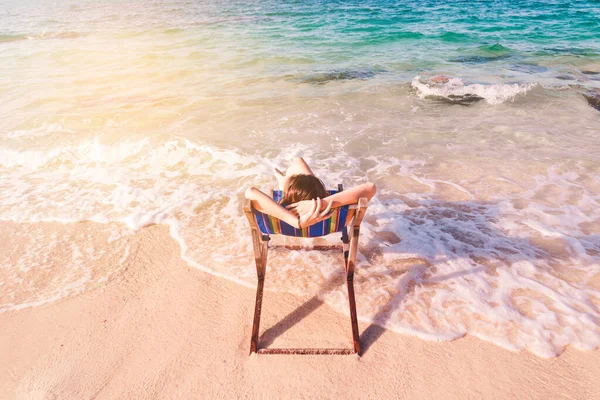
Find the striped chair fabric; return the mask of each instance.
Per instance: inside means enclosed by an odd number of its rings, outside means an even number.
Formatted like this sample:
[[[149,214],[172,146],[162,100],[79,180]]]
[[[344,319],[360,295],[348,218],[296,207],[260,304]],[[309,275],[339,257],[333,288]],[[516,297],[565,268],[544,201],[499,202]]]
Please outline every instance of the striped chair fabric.
[[[341,232],[344,228],[349,206],[345,206],[336,208],[331,212],[330,217],[318,223],[302,229],[297,229],[290,225],[270,215],[254,210],[254,214],[258,227],[263,234],[280,234],[288,236],[301,237],[318,237],[337,232]],[[281,190],[273,190],[273,199],[278,203],[284,194]],[[327,194],[331,195],[337,193],[337,190],[329,190]]]

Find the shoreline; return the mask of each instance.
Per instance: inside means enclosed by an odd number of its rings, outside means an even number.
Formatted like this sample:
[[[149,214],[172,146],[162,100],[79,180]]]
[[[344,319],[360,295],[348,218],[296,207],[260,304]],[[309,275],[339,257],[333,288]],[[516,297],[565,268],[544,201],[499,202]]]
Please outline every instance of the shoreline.
[[[600,395],[600,388],[595,377],[600,376],[600,354],[599,350],[581,351],[569,347],[557,358],[543,359],[526,352],[514,353],[469,336],[449,342],[432,342],[392,332],[378,326],[359,321],[363,356],[290,356],[248,355],[255,291],[191,267],[180,256],[180,249],[165,226],[154,225],[138,230],[128,241],[136,253],[119,275],[105,285],[49,304],[0,314],[0,356],[5,362],[0,365],[0,393],[7,398],[158,398],[175,395],[184,398],[316,398],[344,396],[354,398],[550,398],[565,397],[583,399]],[[287,293],[265,292],[260,344],[276,347],[331,347],[350,346],[350,323],[348,317],[331,309],[316,298],[300,298]]]

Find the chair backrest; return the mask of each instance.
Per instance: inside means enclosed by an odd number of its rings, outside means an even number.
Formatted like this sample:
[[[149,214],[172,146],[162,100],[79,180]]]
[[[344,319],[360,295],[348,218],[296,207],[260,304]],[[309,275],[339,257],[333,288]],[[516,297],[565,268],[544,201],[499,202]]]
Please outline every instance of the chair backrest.
[[[345,226],[346,218],[348,214],[349,206],[348,205],[333,209],[328,218],[318,223],[302,229],[298,229],[270,215],[260,212],[253,208],[253,213],[260,231],[264,234],[280,234],[288,236],[301,237],[315,237],[324,236],[333,233],[342,232]],[[280,189],[273,191],[273,199],[278,202],[282,199],[283,193]],[[328,196],[338,192],[337,190],[328,190]]]

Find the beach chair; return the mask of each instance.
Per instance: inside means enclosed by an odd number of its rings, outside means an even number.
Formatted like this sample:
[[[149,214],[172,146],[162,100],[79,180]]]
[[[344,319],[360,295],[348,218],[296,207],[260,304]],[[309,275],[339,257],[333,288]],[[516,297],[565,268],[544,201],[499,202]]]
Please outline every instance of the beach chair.
[[[247,200],[243,207],[251,228],[252,240],[258,280],[253,325],[251,337],[250,353],[273,354],[360,354],[360,344],[353,281],[358,243],[360,225],[367,209],[368,198],[360,198],[357,203],[334,209],[329,218],[307,228],[297,229],[278,219],[258,211],[252,207],[251,201]],[[319,250],[340,247],[344,256],[344,267],[348,294],[353,342],[353,348],[259,348],[258,338],[265,276],[267,263],[270,235],[278,234],[299,237],[319,237],[334,233],[341,233],[342,244],[337,246],[320,246]],[[282,191],[273,191],[273,198],[278,202],[282,195]],[[354,213],[353,219],[345,226],[346,218],[351,209]],[[344,190],[341,183],[338,187],[338,191]],[[330,189],[329,195],[338,192]],[[286,247],[291,248],[298,249],[298,246]]]

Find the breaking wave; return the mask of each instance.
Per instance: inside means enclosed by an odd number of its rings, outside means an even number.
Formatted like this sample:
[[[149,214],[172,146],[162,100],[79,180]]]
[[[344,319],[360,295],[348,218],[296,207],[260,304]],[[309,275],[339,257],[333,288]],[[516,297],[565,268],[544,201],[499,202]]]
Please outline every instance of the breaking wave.
[[[492,84],[488,85],[480,84],[468,84],[459,78],[441,77],[438,82],[428,81],[423,80],[421,76],[417,76],[411,81],[411,86],[416,89],[420,98],[434,98],[445,99],[451,102],[459,102],[467,100],[484,100],[489,104],[494,105],[513,100],[518,96],[525,94],[535,87],[535,83],[515,84]]]

